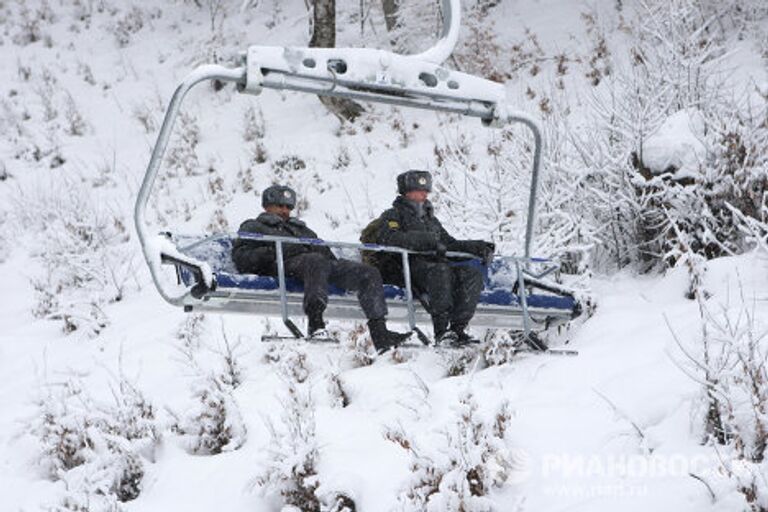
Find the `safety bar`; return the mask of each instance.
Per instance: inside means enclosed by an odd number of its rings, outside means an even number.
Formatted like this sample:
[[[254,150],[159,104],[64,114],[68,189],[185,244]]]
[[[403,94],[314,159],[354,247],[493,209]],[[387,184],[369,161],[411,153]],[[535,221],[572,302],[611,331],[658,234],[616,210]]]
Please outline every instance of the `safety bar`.
[[[278,287],[281,315],[283,322],[293,335],[299,339],[303,334],[288,316],[288,308],[283,244],[294,244],[320,246],[332,248],[348,248],[362,251],[387,252],[401,255],[406,298],[407,316],[410,329],[416,332],[423,343],[428,344],[428,339],[416,325],[414,300],[411,279],[409,255],[434,255],[429,251],[412,251],[405,248],[366,243],[326,241],[322,239],[285,237],[249,232],[239,232],[235,234],[224,234],[214,235],[181,247],[182,252],[191,250],[203,244],[213,241],[237,237],[241,239],[275,243],[276,252]],[[530,258],[511,256],[503,258],[513,262],[518,278],[515,287],[523,313],[523,325],[524,333],[528,338],[532,331],[526,295],[526,284],[532,284],[552,292],[572,295],[572,291],[545,283],[540,283],[537,278],[549,272],[534,274],[524,267],[530,263],[546,263],[551,260],[543,258]],[[447,251],[446,257],[479,260],[477,256],[467,253],[455,251]]]
[[[275,242],[282,321],[296,338],[302,337],[301,332],[288,317],[287,310],[287,296],[285,284],[285,275],[282,246],[284,243],[358,249],[379,252],[388,252],[401,254],[403,277],[405,287],[407,314],[409,328],[416,333],[420,340],[426,345],[429,341],[425,334],[417,327],[415,315],[409,258],[410,254],[433,254],[433,252],[419,251],[412,251],[403,248],[366,243],[332,242],[314,238],[297,238],[273,236],[249,232],[237,233],[238,238],[268,242]],[[477,257],[468,253],[449,251],[445,256],[476,259]]]
[[[274,242],[276,249],[277,273],[282,321],[295,337],[302,337],[301,332],[288,316],[286,281],[283,254],[283,244],[296,244],[357,249],[378,252],[388,252],[401,254],[406,297],[407,315],[410,330],[416,332],[423,343],[427,344],[428,340],[416,324],[410,268],[409,255],[430,255],[435,253],[426,251],[412,251],[404,248],[366,243],[338,242],[329,242],[321,239],[284,237],[248,232],[239,232],[235,235],[241,239],[254,240],[264,242]],[[228,239],[233,235],[222,234],[212,236],[180,248],[183,252],[213,240]],[[446,256],[455,258],[478,259],[475,255],[461,252],[449,251]]]

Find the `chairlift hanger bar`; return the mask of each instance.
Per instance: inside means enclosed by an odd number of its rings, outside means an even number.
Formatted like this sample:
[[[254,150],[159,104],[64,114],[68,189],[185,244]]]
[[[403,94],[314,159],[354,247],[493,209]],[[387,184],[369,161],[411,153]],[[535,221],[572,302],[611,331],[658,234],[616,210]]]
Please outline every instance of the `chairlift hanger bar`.
[[[259,95],[263,89],[290,90],[306,93],[454,113],[481,119],[484,125],[498,127],[513,123],[522,123],[532,131],[535,144],[529,201],[523,267],[527,268],[530,261],[542,146],[541,131],[536,121],[526,114],[509,108],[504,101],[504,90],[501,84],[439,66],[451,55],[458,38],[460,10],[460,0],[443,0],[444,27],[442,36],[436,45],[421,54],[406,56],[380,50],[363,48],[316,48],[250,47],[243,57],[243,66],[232,68],[216,65],[202,65],[185,77],[175,91],[168,107],[137,198],[134,214],[137,233],[155,285],[162,297],[171,304],[182,305],[184,296],[174,297],[162,285],[152,249],[151,237],[146,221],[146,209],[150,194],[162,163],[180,107],[187,93],[200,82],[215,80],[235,83],[240,92]]]

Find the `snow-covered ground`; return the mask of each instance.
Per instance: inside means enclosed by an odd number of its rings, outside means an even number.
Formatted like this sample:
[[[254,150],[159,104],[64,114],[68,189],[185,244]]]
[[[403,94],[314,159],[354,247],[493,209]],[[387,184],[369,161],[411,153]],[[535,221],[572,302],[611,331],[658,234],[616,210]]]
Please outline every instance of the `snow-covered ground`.
[[[414,350],[398,360],[382,355],[370,365],[358,365],[349,349],[312,346],[276,349],[259,341],[263,332],[279,323],[254,317],[206,315],[199,334],[185,339],[179,332],[190,329],[190,317],[163,302],[152,286],[133,231],[132,207],[164,109],[178,81],[196,65],[218,57],[224,61],[249,44],[305,44],[308,18],[302,2],[263,1],[239,11],[240,2],[227,3],[220,30],[210,31],[211,13],[190,3],[156,1],[131,4],[104,1],[0,3],[0,130],[0,316],[0,512],[59,507],[67,489],[81,481],[51,478],[41,462],[40,402],[76,383],[84,392],[79,404],[115,404],[120,382],[132,382],[152,405],[161,438],[153,455],[145,459],[139,497],[120,505],[126,510],[279,510],[280,500],[258,490],[277,444],[270,429],[287,412],[285,362],[305,351],[310,377],[298,387],[310,393],[314,407],[320,491],[348,493],[361,511],[389,511],[403,504],[397,500],[412,482],[412,453],[391,440],[392,432],[404,431],[426,456],[439,459],[459,434],[460,399],[470,392],[482,420],[492,423],[503,403],[513,412],[503,443],[509,461],[503,485],[490,491],[497,510],[561,511],[670,510],[680,511],[739,510],[742,505],[731,492],[713,502],[708,484],[716,489],[722,478],[714,450],[703,441],[701,385],[685,373],[693,372],[685,351],[695,352],[702,330],[700,303],[686,298],[690,277],[684,265],[660,275],[638,276],[627,270],[591,279],[596,311],[559,337],[580,353],[576,358],[521,355],[501,366],[483,367],[470,362],[456,377],[446,376],[457,354]],[[477,122],[378,107],[353,128],[344,128],[313,98],[267,92],[257,98],[203,88],[192,93],[178,129],[199,141],[196,158],[181,153],[176,176],[165,179],[151,202],[153,223],[186,231],[234,230],[241,220],[259,212],[259,191],[273,179],[289,180],[306,200],[302,217],[325,238],[355,241],[361,228],[393,200],[395,175],[408,167],[432,168],[435,148],[458,132],[471,136],[480,147],[492,138]],[[234,432],[242,446],[214,455],[192,454],[175,418],[195,409],[193,391],[210,371],[220,371],[228,343],[234,350],[244,381],[230,392],[241,420]],[[588,50],[584,28],[573,21],[583,12],[610,11],[614,2],[604,1],[591,6],[556,0],[501,1],[496,28],[503,42],[530,45],[529,28],[549,57],[562,52],[572,57]],[[750,311],[757,320],[768,318],[768,261],[763,253],[751,253],[709,261],[703,284],[710,313]],[[56,234],[78,232],[78,222],[98,224],[101,229],[77,242],[96,256],[69,260],[76,273],[103,264],[100,287],[60,301],[58,310],[84,316],[73,333],[64,333],[61,314],[37,314],[43,294],[32,283],[62,284],[49,276],[59,270],[50,252],[71,249]],[[541,59],[542,75],[522,71],[507,82],[509,96],[537,115],[542,96],[525,95],[555,81],[555,59]],[[740,42],[732,47],[734,66],[768,92],[764,62]],[[339,22],[339,41],[359,41],[351,2]],[[263,118],[263,134],[244,141],[247,108]],[[572,111],[587,108],[573,72],[564,87],[574,87]],[[340,408],[331,389],[335,373],[350,403]],[[259,146],[267,152],[266,162],[253,163]],[[620,45],[624,35],[617,29],[610,42]],[[664,151],[662,131],[652,140]],[[98,296],[98,313],[88,306]]]

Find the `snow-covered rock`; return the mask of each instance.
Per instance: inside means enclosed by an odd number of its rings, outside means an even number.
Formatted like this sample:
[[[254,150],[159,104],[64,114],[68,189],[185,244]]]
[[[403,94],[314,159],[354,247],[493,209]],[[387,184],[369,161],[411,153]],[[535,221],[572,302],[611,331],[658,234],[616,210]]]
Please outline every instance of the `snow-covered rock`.
[[[668,117],[644,142],[642,146],[642,164],[656,174],[672,172],[674,180],[679,180],[688,178],[695,179],[699,174],[699,169],[703,162],[706,154],[706,148],[703,142],[704,138],[704,120],[702,114],[691,109],[679,111]]]

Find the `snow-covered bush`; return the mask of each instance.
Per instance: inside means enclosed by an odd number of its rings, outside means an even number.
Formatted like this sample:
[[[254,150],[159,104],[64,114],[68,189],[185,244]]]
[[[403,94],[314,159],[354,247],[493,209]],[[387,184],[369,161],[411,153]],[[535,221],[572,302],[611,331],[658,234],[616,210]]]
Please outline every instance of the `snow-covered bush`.
[[[38,439],[40,446],[38,462],[49,478],[65,481],[68,492],[56,510],[76,510],[97,511],[118,509],[118,503],[135,499],[141,493],[141,483],[145,472],[144,460],[153,461],[155,448],[160,441],[160,433],[152,406],[134,384],[121,376],[117,386],[113,388],[114,405],[95,401],[83,388],[82,383],[72,380],[66,382],[58,390],[50,387],[38,402],[38,414],[30,421],[29,432]]]
[[[407,484],[398,497],[401,511],[427,511],[462,510],[476,512],[494,510],[495,505],[491,496],[493,489],[503,486],[513,466],[513,461],[507,446],[511,411],[508,403],[503,402],[491,419],[481,418],[476,400],[469,390],[460,396],[452,423],[425,439],[414,439],[401,428],[388,429],[384,436],[409,452],[411,459],[410,467],[411,475]]]
[[[16,45],[25,46],[40,41],[43,37],[42,26],[45,24],[50,24],[54,18],[53,12],[48,3],[43,1],[38,9],[33,12],[25,4],[19,4],[21,7],[19,11],[19,20],[13,25],[19,30],[12,36],[12,40]]]
[[[489,335],[483,351],[484,358],[486,363],[491,366],[497,366],[506,364],[514,359],[517,352],[521,347],[521,341],[520,336],[516,336],[506,330],[493,330]]]
[[[312,370],[309,364],[307,354],[305,351],[290,346],[282,345],[271,345],[265,354],[264,359],[266,363],[274,364],[279,375],[283,376],[288,379],[300,383],[304,383],[310,376]]]
[[[184,355],[186,360],[194,360],[194,354],[203,346],[202,338],[206,331],[206,325],[207,317],[202,313],[193,313],[186,316],[184,320],[178,327],[176,333],[176,337],[180,343],[180,350]]]
[[[190,176],[202,174],[202,169],[198,157],[196,149],[200,140],[200,129],[197,118],[182,111],[180,112],[175,132],[174,141],[168,151],[166,157],[166,162],[169,176]]]
[[[344,328],[338,324],[331,324],[328,329],[331,336],[339,341],[345,357],[354,368],[372,365],[376,358],[376,351],[365,324],[361,323],[357,323],[350,327]]]
[[[316,437],[315,406],[307,381],[308,373],[305,365],[306,353],[293,350],[287,353],[296,356],[286,358],[280,361],[278,370],[285,384],[285,391],[282,397],[283,409],[279,424],[266,420],[273,441],[269,445],[268,459],[264,471],[256,478],[255,482],[264,494],[280,496],[286,505],[296,507],[303,512],[319,512],[321,508],[320,499],[316,492],[320,484],[317,468],[319,450]]]
[[[77,490],[67,490],[57,504],[46,508],[46,512],[123,512],[125,509],[113,494],[106,495],[82,490]]]
[[[214,353],[219,356],[219,377],[223,383],[232,389],[236,389],[244,382],[246,375],[246,370],[241,362],[241,356],[243,352],[243,348],[242,339],[238,339],[235,343],[230,343],[222,324],[222,342],[218,348],[214,349]]]
[[[249,143],[249,149],[251,157],[251,162],[256,165],[264,163],[268,160],[268,154],[265,144],[266,126],[263,114],[260,108],[256,109],[251,104],[246,110],[244,115],[243,138],[246,143]],[[252,188],[252,182],[250,188]]]
[[[326,385],[330,402],[332,407],[342,408],[347,407],[350,403],[350,398],[341,375],[341,371],[338,365],[330,369],[326,375]]]
[[[489,132],[490,141],[486,145],[464,133],[447,133],[444,137],[444,142],[435,146],[434,150],[436,167],[432,200],[439,212],[450,212],[450,216],[442,215],[446,229],[458,238],[478,238],[495,241],[501,253],[514,252],[524,226],[521,220],[525,215],[524,210],[528,195],[528,179],[530,172],[520,155],[531,152],[514,128],[506,128],[499,133]]]
[[[315,404],[311,391],[310,369],[307,365],[306,353],[294,348],[288,348],[278,354],[274,351],[276,370],[284,385],[280,398],[282,409],[279,422],[266,418],[271,437],[263,471],[254,479],[254,485],[259,487],[262,495],[279,497],[284,505],[283,510],[296,510],[304,512],[352,512],[356,510],[354,500],[347,494],[324,488],[318,472],[319,448],[316,435]],[[335,380],[331,393],[335,399],[348,400],[340,385],[338,374],[331,372],[329,383]]]
[[[40,440],[41,451],[38,462],[49,477],[55,479],[65,472],[86,462],[91,456],[95,420],[82,409],[82,403],[89,409],[91,400],[82,390],[78,383],[70,381],[57,394],[51,391],[37,403],[40,413],[30,431]]]
[[[476,0],[468,2],[462,2],[463,11],[462,15],[463,35],[452,55],[459,69],[465,72],[481,76],[499,82],[505,82],[510,76],[510,61],[508,57],[509,50],[498,39],[494,21],[494,8],[498,6],[501,0]]]
[[[212,455],[235,450],[241,447],[247,439],[247,430],[240,413],[239,408],[231,392],[231,388],[215,375],[209,375],[196,379],[193,385],[193,396],[194,404],[176,422],[173,429],[183,437],[187,449],[192,453],[206,455]]]
[[[572,139],[585,173],[585,195],[593,206],[586,211],[594,226],[602,226],[597,260],[604,266],[633,265],[644,271],[678,263],[681,244],[707,259],[743,251],[746,245],[731,206],[748,218],[756,219],[766,200],[764,143],[768,102],[756,98],[757,104],[727,99],[722,93],[729,88],[723,62],[725,33],[722,25],[716,22],[724,13],[739,10],[735,2],[719,8],[712,3],[679,0],[644,2],[633,15],[633,45],[626,62],[616,57],[610,76],[603,78],[590,104],[595,117]],[[737,98],[752,95],[752,90],[737,90]]]
[[[442,354],[441,363],[445,369],[446,373],[446,377],[454,377],[464,375],[472,372],[476,370],[479,363],[479,353],[476,347],[469,347],[462,349],[449,349]]]
[[[387,21],[388,35],[394,51],[398,53],[408,54],[417,53],[431,46],[439,35],[442,28],[442,15],[440,11],[441,4],[439,0],[416,0],[411,2],[393,1],[382,2],[386,8],[390,7],[392,12]]]
[[[88,125],[83,115],[79,110],[75,101],[71,94],[67,94],[66,98],[65,113],[66,122],[65,131],[68,134],[74,136],[83,136],[87,129]]]
[[[432,200],[447,230],[458,238],[482,239],[495,241],[498,255],[522,254],[526,223],[533,149],[527,130],[518,126],[509,126],[497,133],[489,133],[489,140],[483,143],[465,134],[446,134],[442,144],[437,144],[434,149],[436,167]],[[561,259],[566,265],[563,269],[575,273],[582,273],[587,269],[589,261],[588,253],[595,243],[596,228],[583,213],[587,203],[583,193],[585,179],[567,156],[564,147],[566,143],[555,124],[560,118],[555,116],[546,123],[546,134],[552,138],[543,165],[537,208],[538,227],[535,238],[535,255]]]
[[[129,45],[133,35],[139,32],[144,26],[146,13],[137,6],[134,5],[119,17],[112,32],[119,47],[123,48]]]
[[[745,510],[764,512],[768,509],[768,482],[765,477],[768,466],[768,369],[764,363],[768,358],[768,325],[755,314],[754,303],[741,297],[735,307],[724,305],[714,311],[707,304],[701,293],[697,293],[701,317],[702,328],[699,343],[694,348],[677,341],[689,364],[683,367],[688,374],[703,385],[697,417],[704,429],[703,442],[712,445],[720,462],[720,469],[714,472],[714,479],[726,477],[728,485],[714,485],[724,494],[734,490],[741,493],[746,501]]]
[[[44,273],[32,279],[37,295],[37,303],[34,310],[38,317],[62,321],[65,332],[83,332],[90,336],[98,335],[109,322],[103,310],[104,305],[122,300],[134,270],[135,248],[131,247],[127,221],[121,213],[105,208],[81,182],[66,182],[67,193],[59,193],[57,189],[24,191],[16,197],[16,207],[13,211],[14,229],[21,234],[35,230],[42,235],[39,244],[35,249],[35,256],[43,263]]]
[[[253,105],[249,105],[244,114],[243,139],[246,142],[252,142],[265,137],[266,133],[266,126],[262,111],[253,107]]]
[[[149,134],[153,133],[158,129],[157,112],[156,108],[148,102],[141,102],[134,105],[132,109],[132,115],[140,124],[148,135]]]
[[[182,436],[185,446],[191,453],[211,455],[240,448],[247,439],[247,430],[240,413],[238,405],[233,395],[233,390],[243,382],[245,371],[240,361],[241,345],[239,341],[234,344],[230,343],[222,322],[222,343],[217,347],[211,347],[206,342],[206,317],[199,313],[186,318],[177,331],[176,336],[180,343],[178,349],[181,356],[181,364],[193,374],[191,386],[192,402],[181,415],[169,409],[175,419],[173,430]]]

